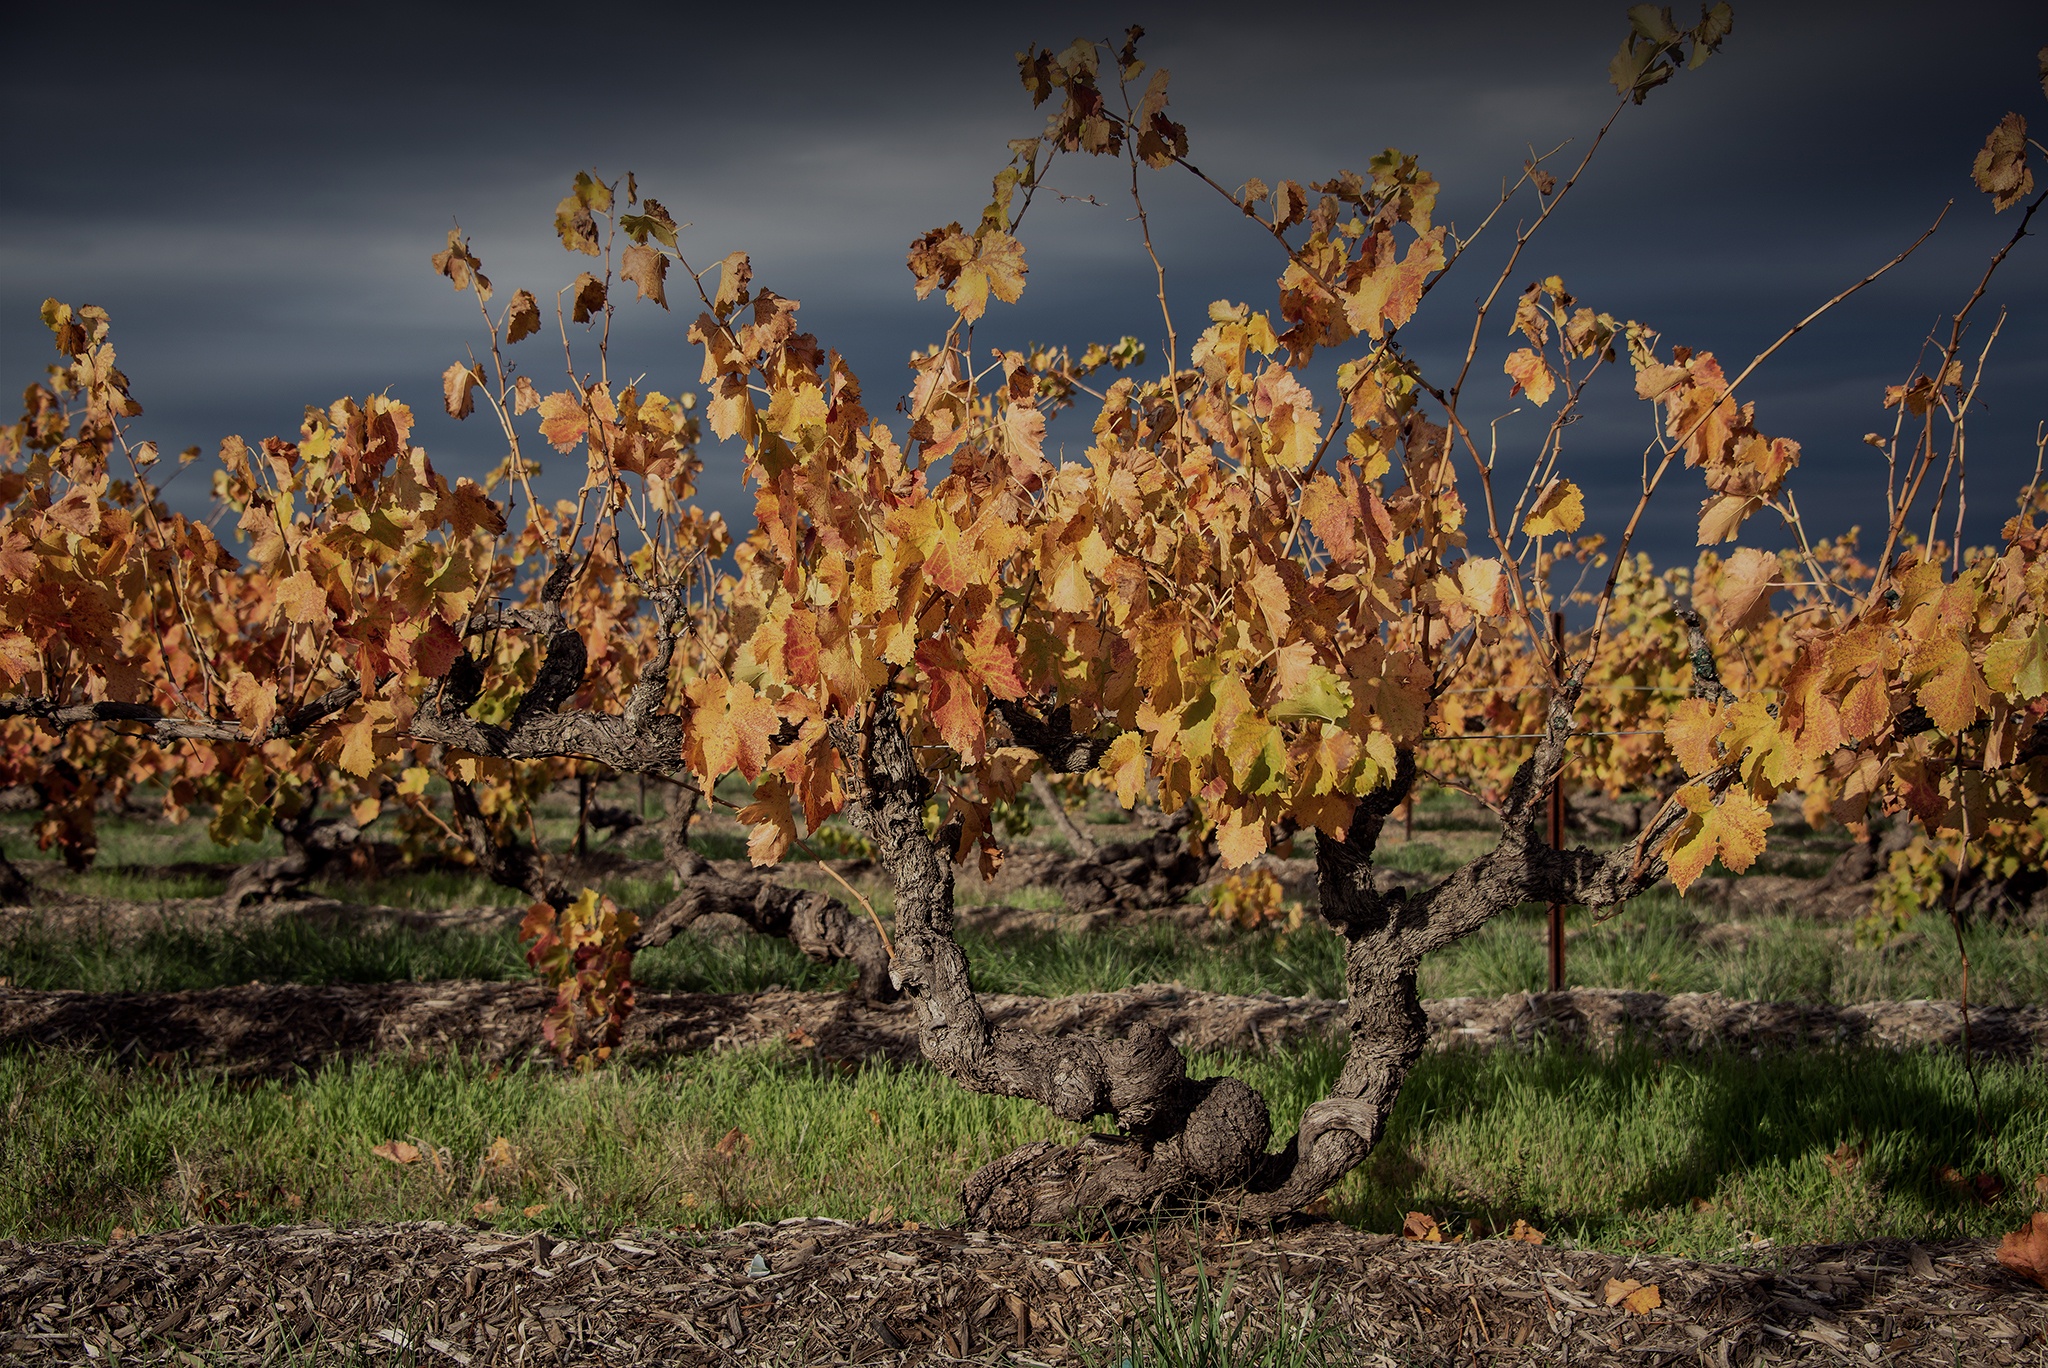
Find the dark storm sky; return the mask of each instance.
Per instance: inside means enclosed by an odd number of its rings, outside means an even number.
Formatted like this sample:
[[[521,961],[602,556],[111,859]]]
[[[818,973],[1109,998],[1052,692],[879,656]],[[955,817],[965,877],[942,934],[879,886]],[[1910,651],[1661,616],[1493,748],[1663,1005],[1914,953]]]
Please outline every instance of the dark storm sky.
[[[582,267],[552,239],[549,217],[574,170],[631,171],[689,227],[683,248],[700,267],[737,247],[753,252],[757,282],[804,301],[803,324],[854,360],[878,409],[900,390],[906,352],[943,332],[943,303],[914,301],[903,250],[926,227],[975,216],[1011,139],[1042,126],[1017,85],[1012,52],[1145,24],[1147,57],[1173,71],[1173,112],[1190,127],[1192,159],[1222,182],[1321,178],[1391,145],[1418,155],[1446,187],[1437,218],[1469,229],[1531,146],[1589,137],[1613,101],[1604,68],[1625,29],[1622,3],[1202,7],[1135,0],[1122,6],[302,8],[17,11],[0,128],[0,359],[12,385],[29,383],[52,357],[34,311],[45,296],[107,306],[144,415],[137,429],[168,449],[295,430],[304,404],[387,387],[421,413],[418,435],[445,470],[479,474],[502,454],[490,428],[439,414],[438,373],[479,338],[474,304],[432,276],[427,260],[459,219],[499,288],[550,292]],[[1819,4],[1742,0],[1724,53],[1627,112],[1585,181],[1526,255],[1513,284],[1560,271],[1579,300],[1740,364],[1807,310],[1893,255],[1956,199],[1944,229],[1913,259],[1792,344],[1747,388],[1764,430],[1805,444],[1801,499],[1818,534],[1878,521],[1883,466],[1858,438],[1883,425],[1877,393],[1906,375],[1924,334],[1963,298],[2018,211],[1997,218],[1967,179],[1971,156],[2006,109],[2048,127],[2033,54],[2048,40],[2048,14],[2036,3]],[[977,346],[1137,336],[1158,346],[1160,321],[1118,168],[1062,158],[1051,182],[1102,203],[1039,201],[1023,229],[1032,272],[1021,304],[992,310]],[[2048,243],[2016,251],[1978,313],[1984,328],[2009,307],[1971,447],[1972,537],[1992,536],[2033,464],[2033,433],[2048,405]],[[1271,307],[1275,250],[1207,190],[1176,170],[1147,176],[1145,191],[1184,339],[1219,296]],[[1631,499],[1649,416],[1617,390],[1573,431],[1577,473],[1610,532]],[[1509,238],[1502,232],[1437,291],[1409,340],[1435,377],[1449,378],[1468,304],[1491,282]],[[689,386],[698,364],[682,335],[694,311],[629,307],[613,355],[659,389]],[[1688,477],[1653,514],[1649,550],[1689,561],[1698,489]],[[1507,410],[1505,312],[1489,330],[1472,394],[1482,419]],[[712,453],[705,500],[733,515],[748,507],[730,453]],[[1534,441],[1542,421],[1528,411],[1502,428],[1506,451]],[[520,347],[537,380],[560,374],[543,336]],[[173,488],[196,508],[203,473]]]

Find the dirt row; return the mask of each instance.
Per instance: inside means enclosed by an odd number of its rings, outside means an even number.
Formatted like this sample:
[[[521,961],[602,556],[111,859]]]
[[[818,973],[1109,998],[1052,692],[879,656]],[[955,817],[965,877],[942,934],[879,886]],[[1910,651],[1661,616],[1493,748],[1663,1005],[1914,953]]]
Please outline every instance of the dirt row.
[[[361,1360],[445,1364],[1027,1363],[1117,1361],[1164,1291],[1180,1314],[1223,1299],[1246,1348],[1274,1335],[1310,1338],[1332,1362],[1546,1364],[2035,1363],[2048,1328],[2048,1293],[1998,1266],[1986,1241],[1920,1247],[1893,1240],[1773,1252],[1771,1265],[1750,1267],[1534,1247],[1501,1239],[1454,1245],[1368,1235],[1327,1223],[1258,1238],[1198,1237],[1182,1227],[1100,1243],[1041,1242],[973,1232],[799,1220],[686,1238],[655,1233],[595,1242],[481,1231],[435,1223],[366,1228],[210,1226],[97,1245],[0,1243],[0,1354],[31,1361],[199,1361],[218,1364]]]
[[[364,985],[257,985],[196,991],[101,993],[0,988],[0,1050],[39,1049],[97,1053],[141,1065],[187,1065],[248,1077],[281,1076],[351,1057],[462,1054],[504,1064],[544,1053],[540,1030],[546,992],[539,983],[443,982]],[[1539,1040],[1574,1042],[1602,1049],[1630,1036],[1674,1052],[1708,1048],[1789,1049],[1822,1045],[1856,1045],[1898,1049],[1959,1046],[1964,1014],[1952,1001],[1874,1002],[1847,1006],[1743,1001],[1712,993],[1675,995],[1579,988],[1565,992],[1435,1000],[1426,1004],[1436,1047],[1526,1047]],[[918,1056],[914,1020],[907,1006],[869,1007],[848,994],[780,990],[731,995],[643,992],[628,1024],[623,1056],[644,1061],[683,1053],[784,1044],[830,1059],[908,1061]],[[1264,1050],[1342,1031],[1345,1004],[1327,999],[1229,996],[1164,985],[1053,999],[991,994],[983,1000],[995,1024],[1048,1033],[1122,1034],[1140,1022],[1158,1025],[1191,1050]],[[1971,1045],[1982,1054],[2014,1058],[2048,1058],[2048,1007],[1973,1007],[1969,1016]]]

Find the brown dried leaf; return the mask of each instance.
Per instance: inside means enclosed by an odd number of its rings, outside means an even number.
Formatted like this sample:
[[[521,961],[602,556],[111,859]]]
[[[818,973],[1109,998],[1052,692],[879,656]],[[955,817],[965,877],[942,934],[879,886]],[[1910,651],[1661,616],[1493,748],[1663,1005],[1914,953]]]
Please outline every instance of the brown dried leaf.
[[[716,1153],[725,1157],[731,1157],[737,1154],[742,1154],[751,1148],[751,1139],[741,1128],[733,1127],[714,1146]]]
[[[1528,1224],[1525,1220],[1518,1218],[1506,1238],[1512,1241],[1524,1243],[1533,1246],[1543,1245],[1545,1239],[1545,1232]]]
[[[1662,1306],[1661,1293],[1658,1284],[1643,1284],[1633,1279],[1610,1279],[1605,1283],[1604,1296],[1605,1304],[1610,1307],[1619,1305],[1631,1314],[1642,1316]]]
[[[2048,1213],[2036,1212],[2020,1230],[2006,1234],[2002,1239],[1997,1252],[1998,1263],[2048,1289]]]
[[[580,323],[588,322],[604,309],[606,301],[606,288],[603,282],[589,272],[579,273],[570,288],[572,297],[572,321]]]
[[[1823,1157],[1823,1164],[1832,1175],[1839,1177],[1847,1177],[1859,1167],[1864,1153],[1860,1146],[1845,1140],[1831,1153]]]
[[[666,310],[665,279],[667,260],[658,247],[651,244],[642,244],[627,248],[621,260],[620,277],[638,287],[638,298],[651,299]]]
[[[1979,189],[1992,196],[1995,212],[2004,212],[2032,192],[2034,182],[2027,160],[2026,121],[2017,112],[2008,112],[1992,132],[1973,162],[1972,179]]]
[[[1438,1222],[1426,1213],[1410,1211],[1405,1215],[1402,1230],[1402,1238],[1428,1242],[1441,1243],[1444,1237]]]
[[[539,332],[541,323],[537,299],[531,292],[523,289],[516,292],[506,315],[506,340],[509,345]]]
[[[411,1143],[400,1140],[388,1140],[373,1147],[371,1153],[376,1156],[402,1166],[413,1164],[421,1158],[421,1151]]]

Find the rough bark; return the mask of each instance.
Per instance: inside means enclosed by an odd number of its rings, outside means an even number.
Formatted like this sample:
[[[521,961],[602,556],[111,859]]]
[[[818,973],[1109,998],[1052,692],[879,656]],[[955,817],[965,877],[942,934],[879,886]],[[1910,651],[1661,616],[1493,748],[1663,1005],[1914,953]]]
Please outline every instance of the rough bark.
[[[1414,786],[1414,758],[1404,751],[1391,784],[1359,801],[1344,839],[1317,842],[1323,914],[1345,937],[1350,1052],[1329,1096],[1305,1109],[1293,1139],[1278,1155],[1265,1154],[1271,1127],[1265,1099],[1235,1078],[1189,1081],[1181,1053],[1157,1031],[1140,1026],[1119,1039],[1043,1036],[992,1027],[972,989],[964,956],[953,935],[953,874],[942,843],[926,837],[921,814],[930,789],[899,726],[892,696],[877,695],[864,731],[836,726],[833,739],[859,781],[847,815],[872,840],[894,881],[897,901],[897,978],[916,1011],[922,1053],[936,1068],[973,1090],[1030,1098],[1073,1122],[1112,1116],[1121,1133],[1091,1137],[1077,1145],[1032,1144],[988,1165],[969,1178],[962,1196],[970,1222],[1004,1230],[1043,1225],[1110,1226],[1178,1204],[1206,1204],[1236,1219],[1265,1222],[1305,1208],[1372,1152],[1428,1036],[1428,1023],[1416,989],[1421,958],[1526,901],[1550,899],[1598,908],[1634,895],[1663,875],[1658,846],[1684,815],[1675,806],[1656,816],[1632,846],[1614,853],[1551,849],[1544,836],[1544,798],[1569,749],[1583,668],[1558,693],[1542,741],[1511,784],[1499,844],[1472,863],[1420,893],[1378,889],[1372,860],[1381,831]],[[1085,754],[1045,722],[1033,736],[1070,759]]]
[[[348,857],[362,842],[362,832],[353,820],[318,817],[320,790],[316,787],[308,793],[298,813],[289,819],[273,820],[284,847],[281,855],[247,863],[235,870],[223,895],[224,905],[233,910],[249,903],[288,898],[301,892],[306,884],[320,877],[336,860]]]
[[[730,876],[719,873],[688,842],[688,830],[702,796],[693,788],[674,784],[656,831],[680,891],[676,898],[647,920],[633,944],[636,951],[664,945],[708,914],[732,915],[758,934],[789,939],[801,953],[818,962],[849,961],[857,967],[859,994],[870,1005],[896,1001],[901,994],[889,976],[889,955],[877,927],[864,915],[823,892],[788,887],[759,876]]]

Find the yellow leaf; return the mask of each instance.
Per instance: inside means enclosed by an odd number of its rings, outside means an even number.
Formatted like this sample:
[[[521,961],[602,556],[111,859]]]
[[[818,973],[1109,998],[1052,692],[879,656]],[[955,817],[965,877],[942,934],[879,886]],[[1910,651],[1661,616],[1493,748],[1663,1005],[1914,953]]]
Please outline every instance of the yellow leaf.
[[[1665,739],[1689,776],[1698,777],[1718,767],[1721,758],[1716,743],[1722,729],[1722,719],[1713,706],[1703,699],[1687,698],[1672,709],[1664,731]]]
[[[353,804],[350,810],[352,820],[359,827],[367,826],[376,819],[381,809],[381,803],[377,797],[366,797]]]
[[[1439,1223],[1432,1216],[1421,1212],[1411,1211],[1405,1214],[1402,1230],[1402,1238],[1434,1243],[1442,1242],[1443,1236]]]
[[[1100,763],[1109,778],[1120,803],[1127,810],[1144,794],[1148,769],[1144,741],[1140,733],[1133,731],[1120,734],[1111,744]]]
[[[1682,895],[1716,856],[1733,873],[1746,870],[1765,846],[1765,831],[1773,822],[1768,809],[1742,788],[1730,788],[1717,803],[1704,786],[1695,784],[1682,789],[1677,797],[1691,814],[1673,838],[1666,855],[1669,876]]]
[[[1585,515],[1583,496],[1579,487],[1569,479],[1557,478],[1549,482],[1540,493],[1532,510],[1523,525],[1524,533],[1531,536],[1542,536],[1560,532],[1568,534],[1576,532],[1583,523]]]
[[[2030,700],[2048,692],[2048,618],[2043,618],[2030,635],[1995,642],[1984,652],[1983,671],[1990,688],[2015,700]]]
[[[359,777],[367,777],[376,765],[375,735],[378,721],[373,717],[367,715],[342,730],[343,741],[338,762],[344,770]]]
[[[419,795],[424,793],[430,778],[430,772],[422,766],[412,766],[405,769],[397,786],[397,792],[401,795]]]
[[[1342,722],[1347,718],[1354,703],[1349,685],[1327,667],[1311,663],[1300,683],[1272,709],[1271,716],[1281,720],[1300,720],[1316,718],[1332,722]]]
[[[1227,869],[1241,867],[1265,852],[1268,847],[1268,835],[1266,824],[1261,820],[1248,821],[1242,812],[1231,812],[1217,830],[1217,847],[1220,858]]]

